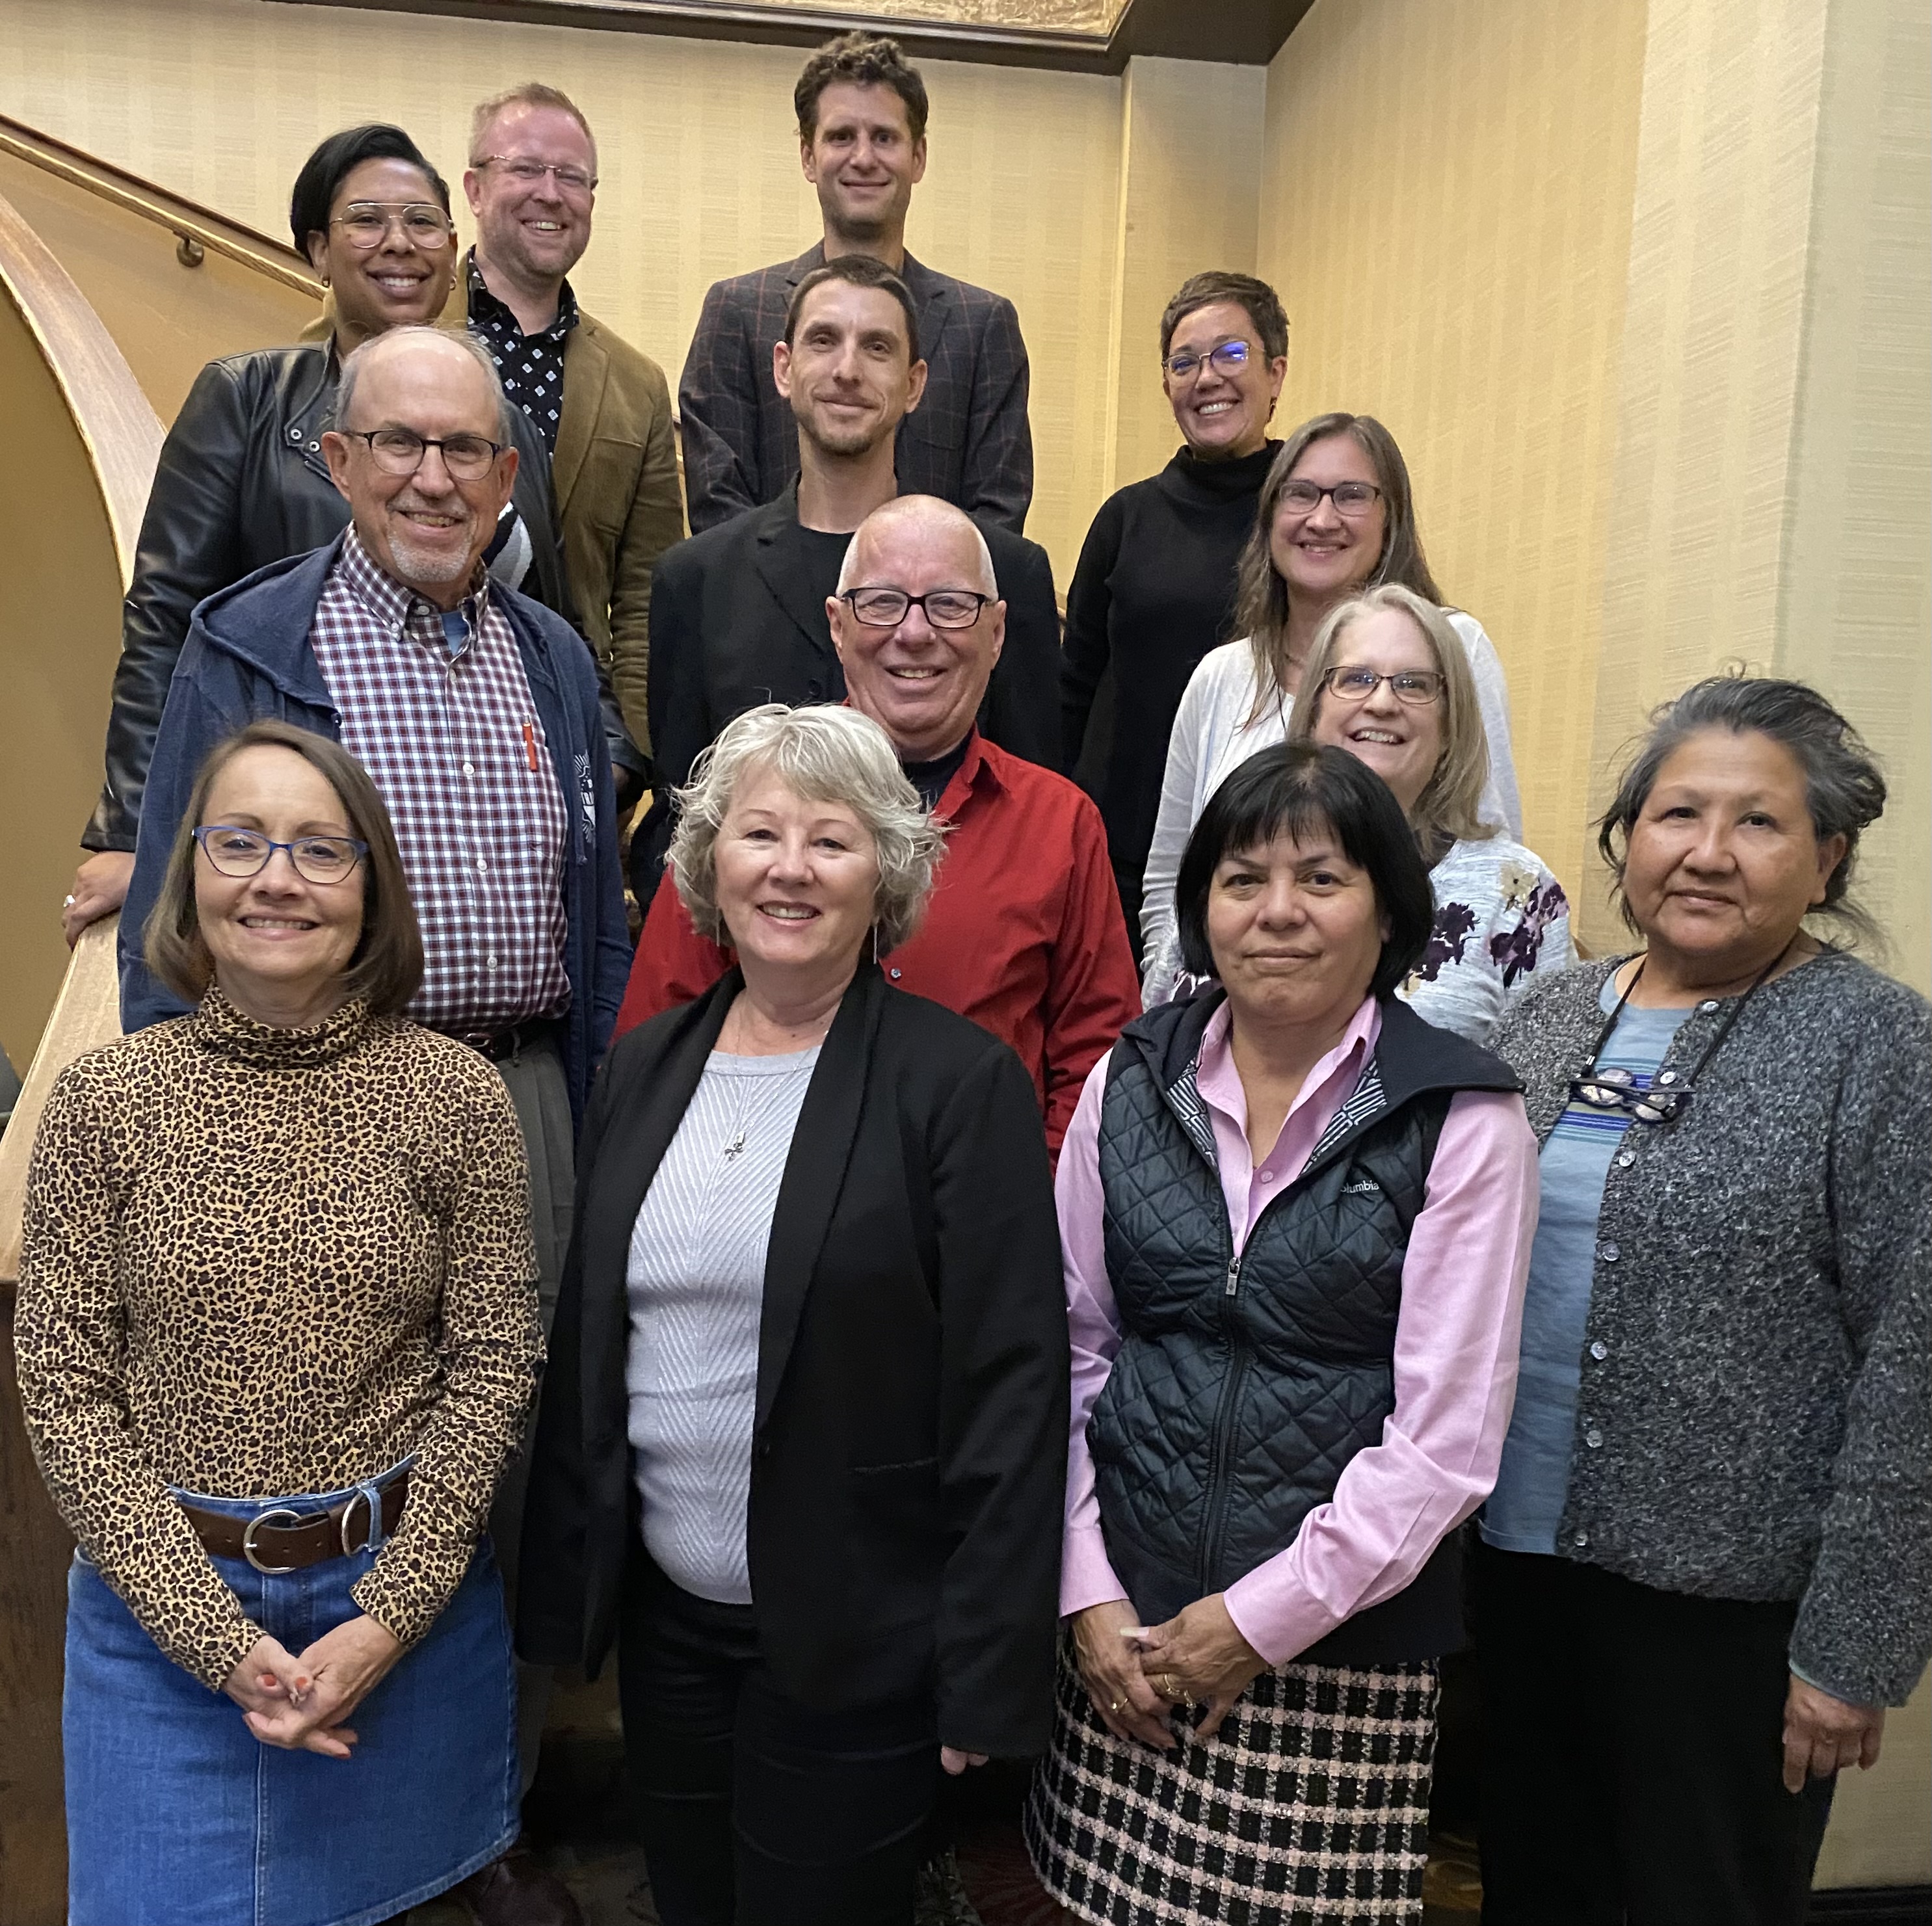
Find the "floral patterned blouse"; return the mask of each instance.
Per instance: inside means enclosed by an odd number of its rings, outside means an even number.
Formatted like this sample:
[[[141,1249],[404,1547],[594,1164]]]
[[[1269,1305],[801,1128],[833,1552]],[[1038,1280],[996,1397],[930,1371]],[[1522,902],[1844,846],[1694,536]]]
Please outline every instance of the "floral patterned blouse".
[[[1533,852],[1504,836],[1455,842],[1430,873],[1435,908],[1434,926],[1424,958],[1397,992],[1426,1020],[1479,1043],[1485,1042],[1508,1004],[1532,977],[1551,975],[1574,961],[1568,899],[1555,876]]]

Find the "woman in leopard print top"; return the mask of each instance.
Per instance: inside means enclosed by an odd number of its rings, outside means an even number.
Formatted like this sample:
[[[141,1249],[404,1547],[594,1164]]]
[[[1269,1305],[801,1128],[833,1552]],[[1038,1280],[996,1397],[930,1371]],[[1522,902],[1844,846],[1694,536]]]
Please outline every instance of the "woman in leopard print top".
[[[198,1011],[82,1056],[57,1079],[37,1138],[29,1180],[16,1338],[24,1414],[49,1490],[80,1546],[70,1586],[65,1730],[74,1922],[350,1921],[403,1910],[493,1857],[515,1828],[514,1706],[500,1582],[480,1535],[499,1475],[519,1441],[541,1354],[523,1149],[507,1090],[487,1061],[395,1015],[419,976],[421,952],[391,829],[372,784],[344,750],[281,724],[264,724],[216,752],[197,787],[148,935],[151,963],[205,991]],[[254,1558],[220,1554],[204,1521],[238,1528],[277,1507],[305,1516],[348,1503],[315,1562],[274,1546],[286,1516],[256,1530]],[[233,1780],[232,1798],[206,1796],[211,1769]]]

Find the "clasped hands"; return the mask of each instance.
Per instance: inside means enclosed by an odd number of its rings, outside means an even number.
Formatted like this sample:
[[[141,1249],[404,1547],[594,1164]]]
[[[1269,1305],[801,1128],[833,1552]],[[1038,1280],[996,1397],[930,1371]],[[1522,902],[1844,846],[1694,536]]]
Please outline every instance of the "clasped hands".
[[[371,1617],[364,1615],[351,1618],[313,1642],[297,1658],[273,1637],[264,1634],[231,1675],[223,1689],[242,1709],[250,1731],[263,1744],[344,1760],[349,1758],[358,1736],[344,1723],[401,1656],[403,1647],[392,1633]]]
[[[1094,1606],[1073,1616],[1072,1627],[1078,1670],[1100,1717],[1113,1734],[1168,1750],[1178,1743],[1168,1722],[1171,1708],[1179,1704],[1205,1705],[1206,1714],[1192,1731],[1198,1739],[1210,1738],[1252,1680],[1268,1666],[1237,1629],[1220,1593],[1193,1602],[1162,1625],[1143,1628],[1129,1603],[1120,1600]]]

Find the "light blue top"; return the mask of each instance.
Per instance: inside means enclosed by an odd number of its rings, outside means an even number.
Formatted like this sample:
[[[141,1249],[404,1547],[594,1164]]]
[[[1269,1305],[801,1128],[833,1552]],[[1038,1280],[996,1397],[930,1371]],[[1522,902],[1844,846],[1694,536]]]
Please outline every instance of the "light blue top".
[[[1543,1144],[1539,1164],[1540,1204],[1526,1286],[1518,1390],[1496,1487],[1484,1508],[1480,1527],[1484,1541],[1505,1550],[1554,1555],[1557,1528],[1566,1500],[1584,1340],[1590,1306],[1602,1197],[1613,1158],[1628,1162],[1635,1153],[1619,1146],[1634,1120],[1625,1110],[1599,1111],[1572,1102]],[[1598,1069],[1628,1069],[1640,1088],[1648,1088],[1691,1008],[1640,1009],[1626,1005],[1598,1060]],[[1600,1000],[1606,1016],[1617,1000],[1614,971],[1606,980]]]

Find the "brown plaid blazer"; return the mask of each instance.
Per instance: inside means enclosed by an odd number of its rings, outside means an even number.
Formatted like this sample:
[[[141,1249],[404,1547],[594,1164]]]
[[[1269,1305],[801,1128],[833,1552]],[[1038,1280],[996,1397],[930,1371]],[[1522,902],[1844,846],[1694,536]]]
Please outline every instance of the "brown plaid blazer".
[[[1015,308],[1006,298],[935,272],[906,255],[903,274],[919,313],[920,348],[929,369],[922,400],[898,429],[896,466],[900,493],[931,494],[952,502],[976,517],[1022,533],[1033,488],[1028,358]],[[680,416],[689,524],[694,535],[777,498],[799,473],[796,422],[772,380],[772,356],[796,283],[825,260],[822,242],[794,260],[713,284],[704,302],[679,387]]]

